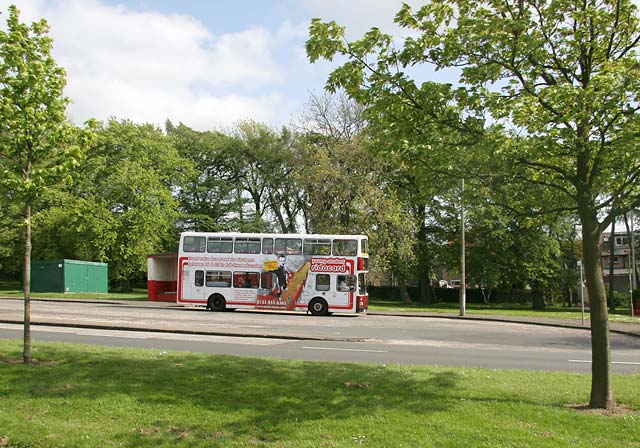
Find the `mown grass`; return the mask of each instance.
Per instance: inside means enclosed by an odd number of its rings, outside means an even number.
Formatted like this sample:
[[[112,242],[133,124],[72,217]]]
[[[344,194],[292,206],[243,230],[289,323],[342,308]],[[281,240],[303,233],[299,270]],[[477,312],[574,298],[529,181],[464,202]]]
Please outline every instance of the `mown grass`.
[[[614,375],[614,388],[617,400],[629,409],[618,416],[578,411],[569,405],[587,402],[590,380],[588,375],[539,372],[349,364],[297,362],[132,349],[112,349],[89,346],[37,343],[32,351],[40,363],[24,365],[10,361],[20,358],[20,341],[0,340],[0,445],[20,447],[465,447],[640,447],[640,375]]]
[[[530,304],[518,304],[514,303],[498,304],[479,304],[467,303],[465,309],[468,314],[542,317],[577,320],[581,319],[581,307],[568,307],[548,306],[543,310],[533,310]],[[459,305],[455,303],[442,303],[430,304],[416,303],[408,306],[403,304],[399,301],[370,298],[369,307],[370,311],[411,312],[448,313],[458,313]],[[609,320],[619,322],[640,323],[640,317],[631,315],[631,308],[618,308],[613,312],[609,313]],[[585,309],[585,319],[589,320],[589,310]]]
[[[34,292],[30,293],[32,298],[55,298],[74,299],[97,300],[126,300],[141,301],[148,300],[147,289],[135,289],[131,292],[125,293],[54,293],[46,292],[47,293]],[[0,281],[0,297],[22,298],[24,294],[22,289],[20,283],[11,281]]]

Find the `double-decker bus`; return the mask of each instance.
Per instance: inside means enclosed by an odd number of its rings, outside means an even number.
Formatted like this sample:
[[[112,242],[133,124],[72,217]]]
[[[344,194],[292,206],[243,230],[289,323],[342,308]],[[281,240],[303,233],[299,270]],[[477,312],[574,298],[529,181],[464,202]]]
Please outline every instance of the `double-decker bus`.
[[[178,259],[177,303],[204,306],[213,311],[223,311],[227,309],[251,309],[307,311],[315,315],[324,315],[335,312],[350,313],[361,313],[367,311],[368,301],[366,282],[368,266],[368,238],[362,235],[323,235],[186,232],[181,234]]]

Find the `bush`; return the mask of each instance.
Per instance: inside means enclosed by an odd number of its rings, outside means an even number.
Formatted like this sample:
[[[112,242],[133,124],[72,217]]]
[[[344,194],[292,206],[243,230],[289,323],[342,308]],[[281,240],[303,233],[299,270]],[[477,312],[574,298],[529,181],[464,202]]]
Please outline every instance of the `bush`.
[[[626,308],[630,306],[630,296],[628,292],[620,292],[616,291],[615,293],[614,291],[614,296],[615,306],[617,307]]]

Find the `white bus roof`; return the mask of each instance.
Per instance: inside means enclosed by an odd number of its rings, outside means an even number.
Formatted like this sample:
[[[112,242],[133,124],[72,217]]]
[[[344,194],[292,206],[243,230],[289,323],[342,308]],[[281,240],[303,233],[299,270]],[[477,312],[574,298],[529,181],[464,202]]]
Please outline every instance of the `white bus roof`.
[[[365,235],[356,235],[334,234],[306,234],[262,233],[223,232],[205,232],[187,231],[181,233],[181,236],[216,236],[239,237],[249,237],[262,238],[266,237],[283,238],[299,238],[308,239],[312,238],[321,239],[346,238],[352,238],[356,239],[369,238]]]

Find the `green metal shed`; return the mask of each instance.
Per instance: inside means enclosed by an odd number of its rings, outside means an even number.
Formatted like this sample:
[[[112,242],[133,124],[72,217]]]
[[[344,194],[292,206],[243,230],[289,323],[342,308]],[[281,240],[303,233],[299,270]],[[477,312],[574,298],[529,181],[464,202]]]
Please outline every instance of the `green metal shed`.
[[[31,265],[31,290],[34,292],[55,292],[59,293],[72,292],[83,292],[104,293],[108,293],[108,264],[95,262],[72,260],[59,260],[33,261]]]

